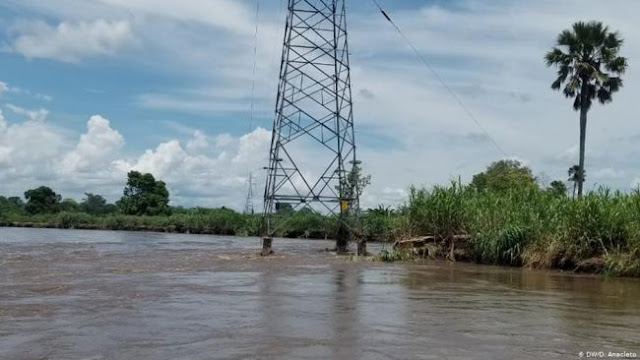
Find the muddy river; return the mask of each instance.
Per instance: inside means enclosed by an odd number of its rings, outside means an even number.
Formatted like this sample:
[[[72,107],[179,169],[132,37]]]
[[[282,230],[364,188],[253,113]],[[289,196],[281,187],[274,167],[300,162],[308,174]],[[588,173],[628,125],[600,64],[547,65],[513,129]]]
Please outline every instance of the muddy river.
[[[275,240],[276,255],[265,259],[258,256],[259,239],[167,234],[0,228],[0,359],[404,359],[580,359],[621,355],[631,358],[640,352],[640,281],[443,262],[383,264],[365,261],[353,261],[320,251],[334,244],[326,241]]]

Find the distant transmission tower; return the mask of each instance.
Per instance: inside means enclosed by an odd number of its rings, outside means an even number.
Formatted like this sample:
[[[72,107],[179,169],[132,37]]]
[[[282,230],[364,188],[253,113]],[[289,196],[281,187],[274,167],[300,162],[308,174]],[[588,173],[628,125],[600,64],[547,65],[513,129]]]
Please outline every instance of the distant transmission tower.
[[[248,186],[248,191],[245,204],[244,211],[245,214],[255,214],[254,203],[255,180],[253,173],[249,173]]]
[[[349,213],[357,213],[359,206],[358,194],[348,187],[347,175],[357,163],[353,116],[345,0],[289,0],[272,137],[266,186],[264,196],[263,229],[263,254],[271,251],[272,236],[277,230],[278,222],[272,221],[279,212],[309,208],[324,214],[338,215],[339,220],[337,251],[346,251],[350,230],[346,220]]]

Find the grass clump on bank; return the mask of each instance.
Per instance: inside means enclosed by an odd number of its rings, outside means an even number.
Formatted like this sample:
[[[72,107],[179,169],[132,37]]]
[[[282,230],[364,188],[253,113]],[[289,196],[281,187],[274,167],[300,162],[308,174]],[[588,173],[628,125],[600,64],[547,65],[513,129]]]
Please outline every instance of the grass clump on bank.
[[[456,235],[468,235],[466,257],[479,263],[561,269],[604,273],[625,276],[640,276],[640,193],[611,192],[605,189],[589,193],[584,197],[576,200],[547,191],[533,188],[511,190],[502,192],[480,191],[473,187],[454,183],[447,187],[436,187],[432,189],[412,189],[408,203],[396,213],[398,217],[404,217],[408,228],[401,231],[412,236],[434,235],[435,242],[446,247]]]

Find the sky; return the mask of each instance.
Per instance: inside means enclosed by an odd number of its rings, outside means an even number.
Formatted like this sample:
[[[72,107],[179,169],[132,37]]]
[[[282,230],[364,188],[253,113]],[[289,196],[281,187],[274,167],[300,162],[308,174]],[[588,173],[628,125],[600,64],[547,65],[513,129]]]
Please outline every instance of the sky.
[[[167,183],[173,205],[243,208],[250,171],[257,176],[256,205],[261,201],[270,140],[286,11],[284,0],[260,1],[253,120],[250,113],[256,8],[256,0],[1,0],[0,11],[0,195],[19,195],[31,188],[46,184],[65,197],[81,200],[86,192],[101,194],[112,202],[121,197],[128,170],[150,172]],[[532,168],[543,184],[567,177],[567,169],[578,161],[578,115],[572,108],[572,101],[549,89],[556,73],[544,64],[543,56],[554,44],[557,34],[578,20],[601,20],[625,38],[622,54],[630,59],[623,88],[607,106],[596,105],[589,113],[586,166],[588,190],[603,186],[625,191],[637,187],[640,180],[640,128],[635,103],[640,96],[640,31],[636,17],[640,12],[640,0],[468,0],[380,1],[404,33],[504,151],[499,151],[423,63],[418,59],[369,0],[347,1],[356,134],[363,170],[373,178],[361,201],[364,207],[401,205],[411,185],[430,186],[460,179],[466,182],[496,159],[517,158]]]

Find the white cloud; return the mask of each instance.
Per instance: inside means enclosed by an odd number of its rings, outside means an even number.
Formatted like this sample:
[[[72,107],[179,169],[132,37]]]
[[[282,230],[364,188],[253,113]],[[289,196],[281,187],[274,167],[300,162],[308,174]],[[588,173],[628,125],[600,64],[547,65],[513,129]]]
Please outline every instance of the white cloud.
[[[38,100],[43,101],[49,102],[54,99],[49,95],[39,93],[31,91],[27,89],[16,87],[9,86],[6,82],[0,81],[0,97],[2,97],[3,93],[24,94],[32,97]]]
[[[204,152],[211,147],[208,138],[201,130],[196,130],[193,134],[192,138],[187,142],[186,149],[189,153],[194,154],[198,154]]]
[[[560,153],[556,156],[558,160],[570,161],[574,161],[575,162],[579,155],[579,147],[577,144],[566,149]]]
[[[174,171],[180,171],[178,167],[184,167],[188,166],[185,160],[190,160],[178,140],[172,140],[161,144],[154,150],[148,150],[134,163],[130,167],[134,169],[155,174],[158,176],[163,177]]]
[[[268,150],[271,133],[261,128],[241,137],[236,137],[221,133],[214,138],[225,140],[213,144],[202,131],[195,131],[191,137],[184,140],[185,147],[180,139],[172,139],[161,143],[154,149],[135,156],[127,156],[122,151],[125,141],[122,135],[110,126],[110,121],[96,114],[87,121],[87,131],[78,137],[46,123],[29,120],[21,123],[7,124],[0,111],[0,181],[3,185],[1,195],[18,195],[31,188],[42,185],[50,186],[65,197],[80,199],[85,192],[99,193],[114,201],[121,195],[128,170],[148,171],[168,184],[173,205],[230,206],[240,210],[245,195],[249,171],[263,165],[263,156]],[[262,173],[255,173],[261,181]]]
[[[243,135],[239,140],[239,147],[236,155],[233,159],[233,162],[239,164],[251,164],[254,169],[265,165],[268,158],[268,153],[270,145],[272,133],[262,128],[258,128],[258,129],[248,134]],[[264,152],[256,152],[256,150],[260,150]]]
[[[640,94],[637,77],[640,32],[633,22],[628,2],[616,1],[605,4],[593,1],[482,2],[460,1],[454,7],[424,6],[420,13],[412,9],[391,14],[411,40],[508,154],[526,159],[535,172],[547,172],[552,179],[566,177],[566,170],[577,161],[578,117],[562,94],[549,90],[555,72],[545,67],[543,57],[553,44],[558,32],[579,19],[600,18],[613,29],[620,30],[626,40],[622,53],[631,60],[631,68],[625,76],[625,86],[605,108],[597,104],[590,113],[587,148],[587,172],[596,175],[598,169],[612,167],[619,169],[640,168],[633,148],[611,139],[638,133],[633,98]],[[464,181],[502,155],[487,141],[462,141],[469,132],[478,132],[478,128],[389,26],[383,25],[380,18],[361,18],[356,14],[350,21],[352,39],[356,125],[360,131],[366,129],[366,136],[358,136],[365,171],[373,173],[372,193],[381,194],[385,186],[405,189],[408,185],[441,183],[460,174]],[[389,145],[373,145],[379,147],[395,148],[391,153],[369,149],[367,138],[378,136]],[[621,176],[607,178],[606,185],[626,189],[630,177]],[[633,7],[640,11],[640,3],[633,3]]]
[[[262,157],[267,152],[270,141],[271,133],[263,128],[257,128],[252,132],[239,138],[226,134],[216,136],[215,145],[211,144],[206,135],[200,131],[196,131],[186,143],[186,147],[177,139],[167,141],[160,144],[153,150],[147,150],[137,158],[114,161],[113,168],[122,175],[131,170],[150,172],[167,183],[172,194],[173,204],[216,206],[230,206],[240,210],[246,190],[248,173],[263,165]]]
[[[0,166],[7,163],[10,155],[11,150],[7,145],[2,142],[1,144],[0,142]],[[0,110],[0,139],[3,139],[5,133],[7,128],[7,125],[5,120],[1,108]]]
[[[49,110],[43,108],[35,110],[26,109],[12,104],[6,104],[7,108],[16,114],[24,116],[29,120],[33,121],[37,121],[41,122],[46,120],[46,119],[49,114]]]
[[[385,206],[391,206],[395,207],[403,203],[407,200],[408,192],[406,188],[397,188],[383,187],[379,190],[374,192],[370,191],[365,191],[360,200],[361,202],[361,207],[366,208],[376,208],[380,205]]]
[[[233,137],[229,134],[221,134],[215,137],[215,144],[216,148],[220,149],[224,149],[227,148],[232,145],[234,141],[234,137]]]
[[[173,0],[99,0],[103,3],[110,5],[115,5],[133,11],[150,14],[182,21],[192,21],[201,22],[206,24],[241,33],[250,31],[251,27],[251,13],[244,5],[236,0],[193,0],[180,2]]]
[[[86,172],[98,170],[110,166],[111,161],[115,161],[119,151],[124,145],[124,140],[121,134],[117,131],[112,129],[108,120],[98,115],[94,115],[89,120],[87,126],[87,132],[81,136],[76,148],[65,156],[62,162],[62,171],[67,173],[78,172]]]
[[[611,168],[603,168],[601,169],[597,169],[593,174],[594,178],[599,179],[607,180],[616,179],[620,178],[624,176],[624,172]]]
[[[68,140],[65,131],[51,126],[45,122],[29,120],[17,123],[7,123],[3,117],[0,121],[0,182],[3,186],[3,191],[9,191],[14,190],[16,194],[21,194],[24,189],[18,189],[23,185],[37,179],[44,181],[53,179],[56,167],[55,161],[68,146]]]
[[[577,162],[578,118],[569,101],[549,89],[555,71],[546,68],[542,58],[553,44],[558,32],[580,19],[600,19],[623,34],[626,40],[622,53],[630,58],[630,68],[625,77],[625,86],[610,105],[594,107],[590,113],[587,148],[587,172],[592,179],[608,176],[606,185],[627,189],[632,176],[640,172],[639,154],[634,142],[613,140],[638,135],[635,100],[640,93],[640,31],[636,24],[640,3],[626,0],[506,1],[483,1],[459,0],[455,6],[417,5],[389,13],[509,156],[525,157],[535,172],[545,171],[551,179],[565,179],[567,169]],[[408,185],[444,183],[460,174],[465,181],[501,156],[454,100],[373,8],[351,6],[349,18],[356,128],[364,171],[373,175],[373,183],[362,202],[366,206],[401,201]],[[148,55],[135,60],[162,73],[178,74],[186,80],[177,87],[149,91],[135,99],[145,109],[175,110],[185,113],[239,115],[248,109],[253,55],[253,14],[251,2],[194,0],[185,2],[141,0],[61,1],[22,0],[13,2],[75,25],[100,17],[115,19],[129,18]],[[127,168],[138,166],[158,171],[170,179],[185,202],[190,198],[214,202],[234,196],[233,203],[243,198],[242,190],[219,193],[215,185],[237,187],[244,171],[233,159],[245,162],[253,156],[261,168],[267,153],[240,147],[243,139],[226,134],[222,133],[170,140],[139,156],[118,159]],[[272,5],[262,12],[259,44],[256,113],[272,114],[284,20]],[[179,178],[175,170],[210,168],[193,175],[201,180]],[[189,137],[195,131],[186,124],[180,136]]]
[[[130,156],[122,152],[126,140],[119,132],[111,127],[110,121],[97,114],[88,119],[86,132],[79,136],[68,133],[48,123],[30,120],[20,123],[7,123],[0,111],[0,181],[3,185],[1,195],[18,195],[31,188],[42,185],[50,186],[65,197],[81,198],[84,192],[99,193],[114,201],[121,195],[128,171],[137,170],[151,173],[168,184],[173,205],[230,206],[241,210],[247,188],[248,173],[263,165],[263,156],[268,150],[271,133],[261,127],[239,138],[224,133],[214,136],[218,141],[209,141],[209,136],[201,131],[195,131],[188,139],[171,139],[161,143],[154,149],[146,150],[142,154]],[[263,182],[262,173],[257,171],[253,173]]]
[[[130,23],[126,21],[112,21],[100,19],[92,21],[62,22],[54,27],[42,21],[29,22],[20,24],[14,30],[19,34],[12,41],[11,47],[14,52],[19,53],[28,58],[42,58],[74,63],[79,62],[82,58],[106,55],[114,55],[135,42],[135,38]]]
[[[11,87],[7,90],[12,93],[19,94],[24,94],[32,97],[37,100],[48,102],[51,102],[53,99],[53,97],[49,95],[30,91],[31,90],[15,87]]]
[[[193,89],[160,93],[148,93],[140,95],[138,99],[138,104],[143,107],[152,109],[167,110],[175,110],[185,113],[228,113],[232,112],[241,113],[246,113],[251,101],[246,89],[239,88],[229,89],[203,88],[201,89]],[[272,113],[272,109],[267,107],[267,104],[271,104],[276,97],[262,93],[255,94],[254,102],[260,105],[256,110],[263,115]]]
[[[158,94],[142,94],[139,99],[139,104],[143,107],[160,110],[171,110],[194,114],[203,113],[226,112],[242,112],[246,110],[246,102],[240,105],[237,101],[219,102],[220,98],[204,97],[196,97],[192,95]]]

